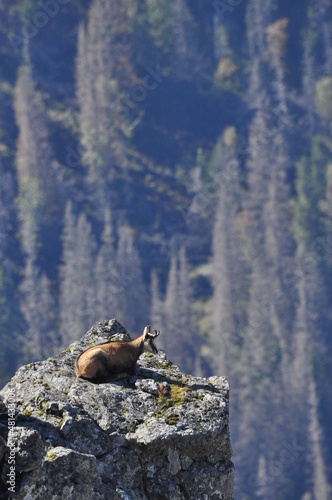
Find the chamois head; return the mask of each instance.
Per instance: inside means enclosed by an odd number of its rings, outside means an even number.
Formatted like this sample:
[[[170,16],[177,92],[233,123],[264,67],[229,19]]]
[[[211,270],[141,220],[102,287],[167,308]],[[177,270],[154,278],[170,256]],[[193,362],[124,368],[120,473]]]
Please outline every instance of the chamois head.
[[[144,348],[144,352],[149,352],[154,354],[158,353],[158,350],[154,343],[155,338],[160,334],[160,330],[154,330],[154,333],[150,332],[151,326],[152,325],[149,325],[144,328],[143,335]]]

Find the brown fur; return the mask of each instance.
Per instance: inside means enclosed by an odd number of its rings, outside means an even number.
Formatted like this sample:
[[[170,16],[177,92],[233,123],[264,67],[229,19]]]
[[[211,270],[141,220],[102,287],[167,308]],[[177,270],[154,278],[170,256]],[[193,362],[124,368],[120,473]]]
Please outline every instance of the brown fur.
[[[150,326],[146,326],[141,336],[129,341],[121,341],[109,342],[92,347],[83,352],[76,360],[76,376],[87,379],[97,381],[107,380],[111,377],[119,378],[128,374],[134,374],[136,365],[139,356],[144,352],[159,352],[153,342],[160,332],[155,330],[155,334],[150,332]]]

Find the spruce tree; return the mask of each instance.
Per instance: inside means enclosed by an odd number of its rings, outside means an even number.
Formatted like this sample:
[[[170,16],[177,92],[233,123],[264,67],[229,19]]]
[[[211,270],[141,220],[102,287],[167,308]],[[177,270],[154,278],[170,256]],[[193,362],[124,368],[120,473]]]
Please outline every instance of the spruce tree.
[[[93,193],[91,200],[96,209],[96,214],[99,219],[103,220],[103,208],[109,201],[110,193],[115,197],[117,192],[111,189],[112,182],[123,175],[127,176],[127,137],[130,132],[130,125],[131,97],[127,95],[129,90],[135,85],[135,78],[130,60],[130,47],[128,42],[129,28],[127,5],[123,0],[94,0],[90,7],[87,26],[80,26],[78,40],[78,53],[76,63],[76,84],[79,109],[80,137],[80,143],[83,153],[82,158],[84,163],[88,168],[87,185]]]
[[[95,280],[95,256],[96,248],[94,238],[91,231],[91,226],[83,212],[76,218],[73,213],[70,201],[66,208],[64,223],[62,264],[60,270],[60,298],[59,302],[60,306],[60,334],[63,345],[80,338],[98,318],[96,311],[96,288],[97,284]]]
[[[159,330],[164,331],[164,326],[165,322],[164,317],[164,305],[161,296],[159,288],[159,282],[157,272],[153,269],[151,273],[151,281],[150,290],[151,304],[150,308],[151,312],[150,314],[152,326]]]
[[[49,356],[54,353],[59,346],[59,340],[57,334],[57,325],[55,312],[55,301],[53,297],[49,280],[45,274],[40,276],[40,272],[33,258],[29,256],[26,263],[24,278],[20,286],[21,297],[21,310],[27,325],[22,336],[21,341],[23,345],[23,361],[28,362],[34,360],[39,360]]]
[[[169,270],[163,309],[164,313],[164,320],[165,336],[161,341],[168,357],[185,371],[193,371],[195,366],[196,360],[200,355],[200,343],[196,331],[193,331],[191,308],[190,304],[191,300],[189,269],[187,261],[185,246],[182,246],[177,253],[173,249]]]
[[[129,331],[140,332],[150,316],[148,296],[148,287],[144,280],[140,256],[134,242],[134,238],[132,230],[127,226],[124,225],[119,228],[119,238],[116,256],[116,266],[114,270],[112,281],[116,295],[117,307],[117,316],[122,323],[125,324]]]
[[[18,133],[16,160],[18,188],[19,192],[18,198],[19,216],[21,224],[21,234],[23,247],[28,256],[32,256],[39,238],[40,243],[40,231],[43,226],[56,226],[58,211],[58,203],[56,175],[56,165],[50,143],[45,115],[45,109],[40,94],[36,91],[33,79],[31,65],[28,61],[20,70],[15,89],[15,97],[14,104]]]
[[[234,149],[235,145],[227,146],[224,141],[224,137],[220,137],[214,152],[212,164],[215,180],[218,187],[216,215],[213,230],[212,255],[212,280],[214,289],[213,298],[213,325],[210,342],[215,355],[213,361],[214,369],[220,373],[228,373],[232,381],[231,369],[239,353],[242,334],[241,330],[244,318],[243,303],[243,285],[246,280],[246,269],[241,251],[240,227],[241,219],[241,204],[239,166]]]
[[[106,318],[104,319],[117,317],[119,304],[118,303],[118,293],[116,253],[115,248],[113,222],[110,209],[106,209],[105,212],[104,228],[100,247],[97,259],[95,276],[96,282],[96,302],[96,314],[99,319]]]

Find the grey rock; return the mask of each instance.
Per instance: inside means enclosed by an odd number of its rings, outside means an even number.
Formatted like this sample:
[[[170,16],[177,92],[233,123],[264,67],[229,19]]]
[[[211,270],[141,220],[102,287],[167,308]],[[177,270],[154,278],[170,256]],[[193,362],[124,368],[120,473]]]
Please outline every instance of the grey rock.
[[[87,498],[101,499],[105,498],[105,491],[98,473],[97,459],[93,455],[87,454],[82,454],[71,449],[59,446],[51,449],[47,453],[42,467],[25,478],[15,498],[25,499],[27,498],[36,499],[42,499],[46,498],[59,499],[89,499]]]
[[[0,462],[1,462],[6,452],[7,447],[6,445],[6,441],[2,438],[4,437],[0,436]]]
[[[34,470],[38,470],[42,466],[47,449],[46,443],[43,440],[37,430],[27,427],[15,426],[8,435],[6,455],[2,473],[2,480],[5,481],[11,465],[12,461],[10,458],[15,458],[15,469],[18,474],[30,472]]]
[[[137,379],[135,383],[135,387],[140,390],[148,393],[154,395],[158,395],[158,386],[156,381],[151,379]]]
[[[70,442],[73,449],[82,453],[86,453],[91,454],[97,457],[104,455],[110,450],[110,440],[107,434],[87,415],[76,415],[66,411],[63,417],[60,429],[61,434]]]
[[[0,413],[4,412],[6,410],[6,406],[4,402],[3,403],[3,399],[0,395]]]
[[[1,414],[0,437],[1,493],[6,493],[10,445],[15,457],[15,485],[17,498],[88,499],[180,499],[233,499],[233,465],[231,461],[232,452],[229,433],[228,384],[224,377],[199,378],[184,374],[166,358],[165,352],[160,351],[158,355],[144,354],[139,359],[135,375],[115,382],[96,384],[75,377],[74,367],[77,356],[89,347],[109,340],[130,339],[128,332],[114,319],[95,324],[81,340],[74,343],[58,356],[21,367],[0,394],[4,410]],[[15,428],[9,433],[5,422],[7,401],[12,401],[15,393]]]
[[[178,451],[175,449],[169,448],[168,451],[169,471],[170,475],[176,475],[182,469],[181,465]]]

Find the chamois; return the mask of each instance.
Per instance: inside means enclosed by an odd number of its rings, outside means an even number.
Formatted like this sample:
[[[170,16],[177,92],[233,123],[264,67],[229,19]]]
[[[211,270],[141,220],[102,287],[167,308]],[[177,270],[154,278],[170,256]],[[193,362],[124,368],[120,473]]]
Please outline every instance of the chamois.
[[[158,353],[158,350],[154,343],[155,338],[160,334],[160,330],[154,330],[154,334],[150,332],[151,325],[147,325],[144,330],[142,335],[130,341],[118,341],[103,343],[88,349],[78,356],[76,363],[76,376],[93,381],[104,381],[112,379],[118,379],[126,375],[135,373],[135,369],[138,358],[144,352]]]

